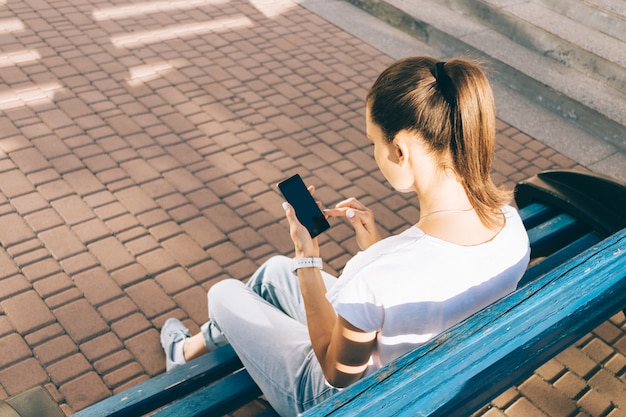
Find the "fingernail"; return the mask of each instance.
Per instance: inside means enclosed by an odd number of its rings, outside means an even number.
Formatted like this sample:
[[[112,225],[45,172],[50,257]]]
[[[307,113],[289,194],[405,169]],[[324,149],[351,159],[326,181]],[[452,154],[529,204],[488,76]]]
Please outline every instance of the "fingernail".
[[[349,218],[353,218],[355,215],[355,214],[354,210],[350,209],[349,208],[346,212],[347,217]]]
[[[289,207],[288,203],[284,202],[282,204],[283,209],[286,211]]]

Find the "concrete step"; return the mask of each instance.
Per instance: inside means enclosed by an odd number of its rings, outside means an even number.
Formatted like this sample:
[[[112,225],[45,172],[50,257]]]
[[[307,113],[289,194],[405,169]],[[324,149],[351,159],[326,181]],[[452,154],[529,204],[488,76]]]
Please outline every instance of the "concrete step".
[[[475,0],[470,2],[455,0],[456,4],[471,12],[474,7],[483,9],[480,18],[483,23],[514,41],[542,55],[549,57],[566,66],[576,69],[584,75],[597,80],[626,94],[626,42],[601,32],[596,29],[553,10],[545,5],[534,1],[526,1],[504,6],[497,0]],[[626,27],[626,20],[614,14],[611,24],[620,23]],[[561,7],[567,4],[584,4],[581,2],[560,2]],[[555,2],[546,1],[550,6],[559,7]]]
[[[468,55],[487,60],[493,70],[493,77],[513,90],[525,96],[595,137],[602,139],[626,152],[626,89],[623,84],[626,79],[625,60],[626,47],[623,41],[590,29],[574,20],[565,18],[538,3],[516,0],[448,0],[444,3],[431,0],[349,0],[349,2],[438,49],[448,56]],[[593,72],[598,66],[602,68],[601,76]],[[566,31],[572,40],[563,38]],[[600,39],[600,42],[592,41],[585,38]],[[619,19],[619,12],[611,14]]]
[[[550,0],[534,0],[539,3],[549,8],[555,12],[581,23],[590,28],[620,40],[626,42],[626,3],[622,0],[598,0],[576,1]]]

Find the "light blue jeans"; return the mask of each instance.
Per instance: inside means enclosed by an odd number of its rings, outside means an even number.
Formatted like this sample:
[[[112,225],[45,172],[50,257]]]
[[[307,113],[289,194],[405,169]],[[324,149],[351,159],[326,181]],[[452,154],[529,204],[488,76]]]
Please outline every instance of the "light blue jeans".
[[[215,284],[208,292],[210,321],[204,324],[201,329],[208,349],[230,343],[251,376],[274,409],[283,417],[297,415],[339,391],[326,383],[319,363],[313,351],[306,323],[305,311],[297,277],[290,269],[290,258],[277,256],[270,259],[259,268],[245,285],[240,280],[228,279]],[[337,278],[321,271],[327,288],[333,285]]]

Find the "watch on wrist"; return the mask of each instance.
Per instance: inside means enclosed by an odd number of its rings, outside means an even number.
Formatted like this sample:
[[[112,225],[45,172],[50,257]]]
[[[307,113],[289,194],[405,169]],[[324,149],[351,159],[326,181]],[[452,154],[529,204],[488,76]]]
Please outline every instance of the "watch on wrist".
[[[291,269],[294,274],[298,269],[303,268],[309,268],[313,267],[317,268],[322,269],[323,265],[322,259],[318,257],[309,257],[305,258],[292,258]]]

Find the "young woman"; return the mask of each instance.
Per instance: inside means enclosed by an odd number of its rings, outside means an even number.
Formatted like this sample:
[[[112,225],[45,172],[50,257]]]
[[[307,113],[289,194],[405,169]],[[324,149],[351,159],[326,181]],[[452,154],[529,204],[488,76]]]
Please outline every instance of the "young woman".
[[[168,319],[162,330],[161,342],[166,352],[168,369],[225,343],[230,343],[275,410],[284,416],[296,415],[319,402],[515,289],[529,261],[528,237],[516,211],[507,205],[509,194],[497,188],[489,177],[495,134],[495,113],[492,93],[486,77],[476,64],[463,58],[442,62],[426,57],[410,57],[394,63],[381,74],[368,93],[366,104],[366,129],[377,164],[391,186],[399,192],[416,192],[421,215],[418,222],[399,234],[382,240],[375,224],[374,214],[356,199],[348,199],[325,211],[328,217],[346,217],[354,228],[360,251],[346,265],[338,280],[319,269],[320,246],[298,221],[290,205],[283,203],[295,249],[295,258],[272,257],[244,284],[237,280],[225,280],[212,287],[208,294],[210,319],[194,337],[178,320]]]

